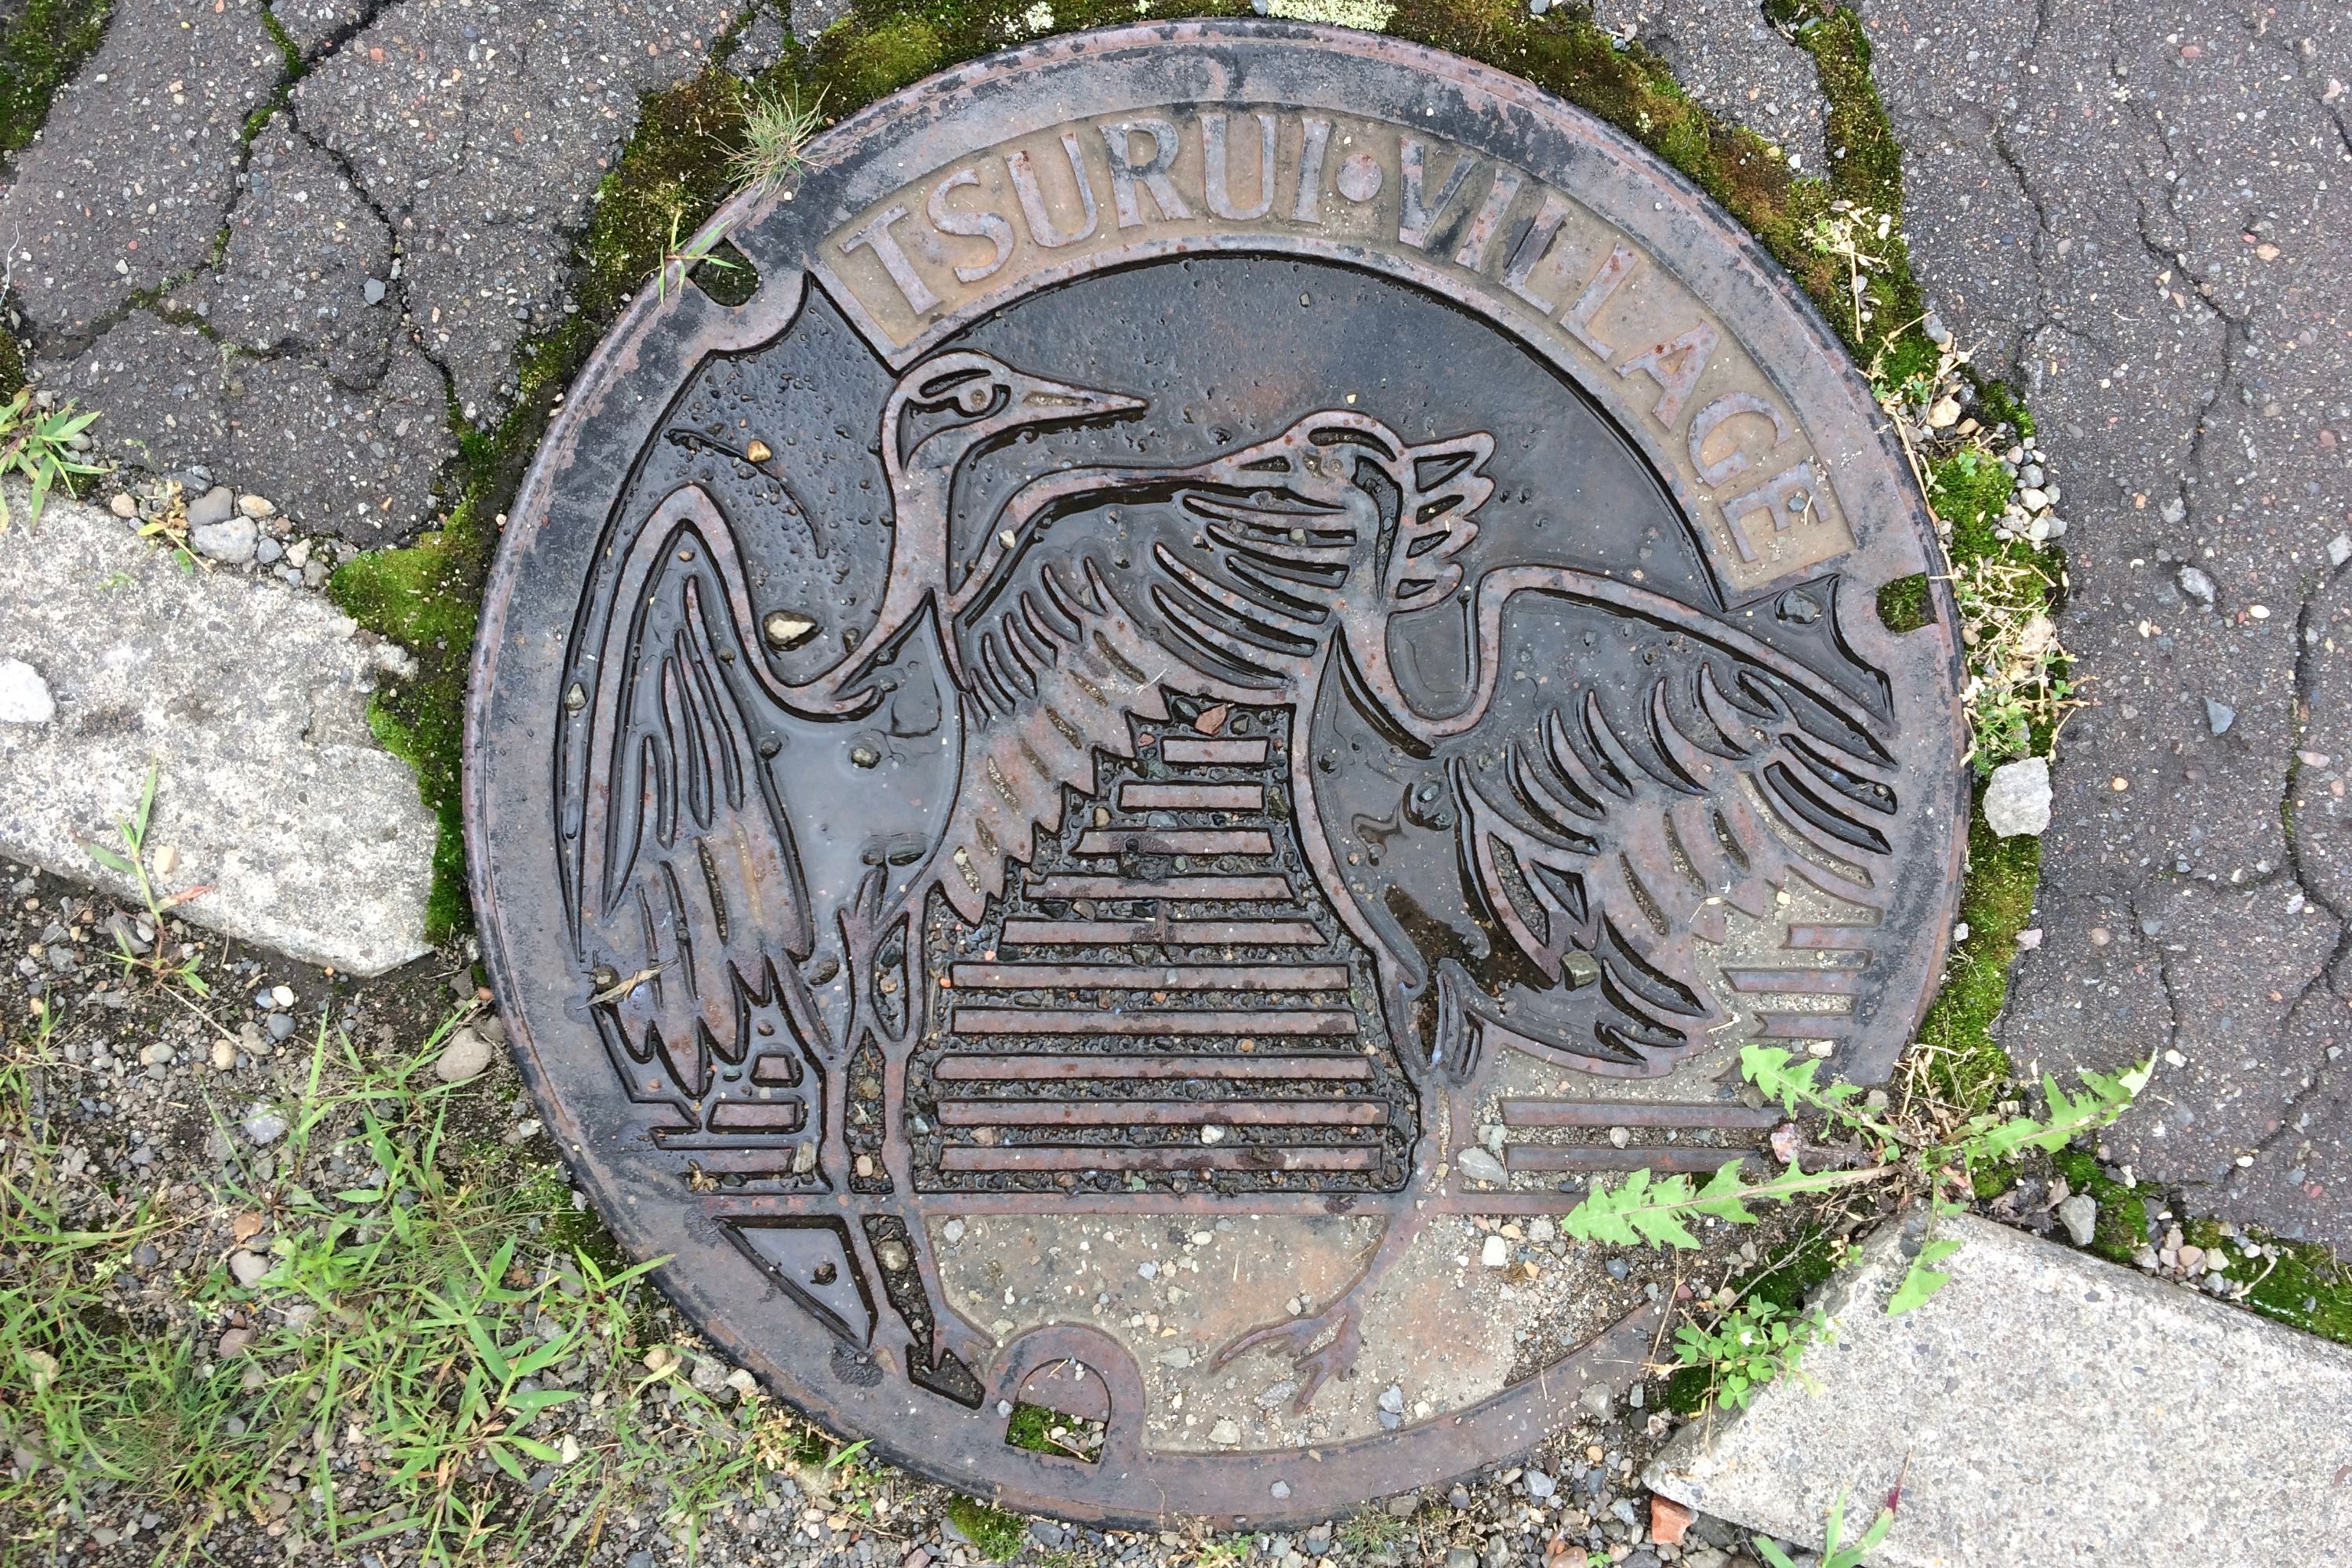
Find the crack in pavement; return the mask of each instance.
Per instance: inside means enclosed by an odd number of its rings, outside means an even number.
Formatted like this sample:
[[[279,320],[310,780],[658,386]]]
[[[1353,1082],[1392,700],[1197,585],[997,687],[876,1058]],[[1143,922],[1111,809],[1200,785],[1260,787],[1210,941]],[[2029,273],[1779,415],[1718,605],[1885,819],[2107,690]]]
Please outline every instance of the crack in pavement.
[[[2069,725],[2057,755],[2058,818],[2044,842],[2040,947],[2020,958],[2000,1033],[2018,1062],[2110,1068],[2156,1050],[2183,1057],[2107,1141],[2145,1176],[2221,1194],[2230,1216],[2342,1245],[2352,1243],[2352,1109],[2331,1085],[2352,1070],[2340,1065],[2351,901],[2309,858],[2325,816],[2299,754],[2344,724],[2352,692],[2319,680],[2324,594],[2313,566],[2352,515],[2351,285],[2330,261],[2352,243],[2343,79],[2352,78],[2352,17],[2316,3],[2252,12],[2000,0],[1958,14],[1923,0],[1869,0],[1874,74],[1908,155],[1906,229],[1924,284],[1964,338],[2014,347],[2011,361],[2068,483],[2069,599],[2060,623],[2095,705]],[[2158,928],[2145,948],[2105,938],[2105,911]],[[2218,585],[2212,611],[2183,596],[2175,577],[2193,563]],[[2235,710],[2224,734],[2207,721],[2207,700]],[[2352,745],[2326,743],[2338,785]],[[2161,986],[2132,979],[2152,948]]]

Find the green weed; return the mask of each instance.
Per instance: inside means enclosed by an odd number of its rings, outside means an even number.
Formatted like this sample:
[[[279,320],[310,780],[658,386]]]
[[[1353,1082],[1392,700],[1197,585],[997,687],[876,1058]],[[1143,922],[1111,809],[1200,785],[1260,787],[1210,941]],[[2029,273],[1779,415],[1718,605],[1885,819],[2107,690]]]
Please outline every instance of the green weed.
[[[1701,1245],[1685,1222],[1701,1216],[1733,1224],[1755,1224],[1758,1217],[1747,1205],[1759,1200],[1782,1203],[1869,1184],[1893,1184],[1899,1198],[1929,1203],[1939,1215],[1958,1211],[1946,1191],[1971,1192],[1970,1173],[2013,1161],[2029,1149],[2053,1153],[2074,1139],[2111,1124],[2129,1105],[2152,1071],[2152,1061],[2116,1078],[2078,1068],[2083,1087],[2076,1092],[2044,1076],[2045,1116],[1983,1112],[1960,1121],[1896,1126],[1853,1084],[1818,1081],[1822,1063],[1777,1047],[1750,1043],[1741,1047],[1741,1076],[1792,1114],[1804,1111],[1860,1140],[1876,1163],[1806,1172],[1793,1163],[1783,1173],[1750,1183],[1737,1160],[1721,1166],[1702,1188],[1687,1175],[1635,1172],[1613,1186],[1596,1177],[1583,1200],[1559,1222],[1565,1234],[1606,1244],[1691,1249]],[[1888,1306],[1890,1314],[1911,1310],[1949,1279],[1934,1268],[1958,1244],[1930,1237]]]
[[[740,187],[773,189],[811,170],[805,156],[807,146],[824,124],[822,89],[805,101],[795,87],[773,92],[754,92],[745,102],[741,148],[733,154],[730,165]]]
[[[97,412],[78,413],[72,400],[53,410],[37,407],[31,388],[20,386],[0,414],[0,477],[15,476],[23,479],[29,489],[28,522],[37,524],[51,489],[61,489],[72,496],[75,478],[105,473],[107,467],[82,459],[76,444],[99,416]],[[0,530],[5,530],[13,520],[4,494],[0,494]]]
[[[182,943],[177,953],[171,952],[165,917],[171,909],[212,890],[209,886],[194,886],[165,896],[157,893],[146,845],[159,775],[151,765],[132,816],[117,824],[122,850],[86,843],[83,849],[99,866],[131,879],[149,916],[143,931],[115,927],[116,958],[126,976],[142,972],[156,982],[177,982],[200,996],[210,995],[210,989],[201,973],[201,955],[193,943]]]
[[[370,1058],[321,1026],[301,1082],[282,1110],[289,1127],[269,1181],[247,1173],[225,1195],[240,1245],[266,1250],[268,1270],[247,1288],[217,1266],[190,1295],[186,1312],[158,1321],[125,1315],[112,1284],[141,1239],[195,1222],[125,1197],[100,1213],[67,1214],[58,1206],[59,1136],[39,1115],[38,1079],[55,1065],[22,1051],[0,1068],[9,1163],[0,1175],[0,1437],[41,1460],[0,1486],[0,1512],[60,1523],[105,1493],[110,1506],[145,1501],[188,1521],[184,1549],[232,1514],[280,1523],[342,1560],[367,1543],[399,1535],[425,1563],[452,1563],[532,1535],[560,1552],[594,1535],[611,1500],[648,1475],[661,1477],[672,1518],[685,1532],[725,1493],[747,1484],[773,1444],[754,1439],[776,1416],[751,1399],[726,1411],[685,1384],[675,1357],[658,1371],[640,1365],[635,1351],[647,1322],[642,1266],[612,1269],[593,1247],[562,1245],[557,1219],[572,1217],[567,1184],[468,1161],[451,1135],[454,1089],[429,1073],[448,1025],[410,1057]],[[316,1155],[357,1179],[331,1191],[301,1184]],[[247,1342],[215,1344],[233,1321]]]
[[[1766,1299],[1749,1299],[1727,1311],[1708,1329],[1686,1321],[1676,1330],[1676,1364],[1698,1373],[1703,1385],[1700,1408],[1725,1404],[1744,1410],[1758,1391],[1786,1373],[1798,1372],[1804,1350],[1830,1333],[1829,1320],[1818,1308],[1809,1312],[1790,1312]]]
[[[1850,1543],[1843,1542],[1845,1498],[1842,1495],[1827,1515],[1824,1545],[1816,1568],[1862,1568],[1867,1554],[1883,1543],[1890,1531],[1895,1517],[1893,1506],[1882,1509],[1860,1539]],[[1751,1538],[1770,1568],[1796,1568],[1791,1559],[1770,1539],[1760,1535]]]

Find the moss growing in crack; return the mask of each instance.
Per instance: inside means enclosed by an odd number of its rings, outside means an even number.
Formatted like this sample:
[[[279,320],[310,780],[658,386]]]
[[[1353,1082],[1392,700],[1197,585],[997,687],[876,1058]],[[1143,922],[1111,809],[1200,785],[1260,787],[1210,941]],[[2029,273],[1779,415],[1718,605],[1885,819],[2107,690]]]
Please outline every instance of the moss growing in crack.
[[[1970,815],[1969,868],[1963,889],[1959,919],[1969,928],[1966,938],[1954,945],[1944,984],[1922,1021],[1916,1047],[1931,1091],[1941,1100],[1970,1114],[1989,1109],[2010,1081],[2012,1066],[1990,1031],[2007,998],[2009,968],[2017,952],[2016,938],[2032,918],[2040,865],[2041,842],[2032,836],[1996,838],[1974,809]]]
[[[964,1496],[950,1497],[944,1510],[948,1521],[989,1561],[1006,1562],[1019,1552],[1026,1531],[1019,1517]]]
[[[2193,1220],[2181,1225],[2186,1241],[2204,1248],[2227,1247],[2231,1260],[2222,1273],[2234,1283],[2248,1288],[2242,1303],[2270,1318],[2340,1342],[2352,1344],[2352,1265],[2336,1260],[2327,1248],[2315,1245],[2276,1241],[2258,1232],[2227,1227],[2212,1220]],[[2244,1244],[2249,1241],[2278,1250],[2278,1258],[2248,1256]]]
[[[2070,1147],[2052,1156],[2053,1166],[2074,1192],[2091,1195],[2097,1206],[2097,1216],[2090,1249],[2111,1261],[2128,1264],[2137,1249],[2147,1242],[2147,1214],[2145,1194],[2106,1174],[2090,1151]]]
[[[54,95],[100,44],[113,0],[27,0],[14,21],[0,32],[0,153],[13,153],[29,144],[44,124]]]

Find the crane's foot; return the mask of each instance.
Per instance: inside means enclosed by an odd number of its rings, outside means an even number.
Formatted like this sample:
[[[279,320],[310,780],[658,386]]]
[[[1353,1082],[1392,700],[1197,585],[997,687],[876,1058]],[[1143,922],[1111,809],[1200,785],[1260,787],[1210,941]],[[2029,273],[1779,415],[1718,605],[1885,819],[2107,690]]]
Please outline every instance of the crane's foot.
[[[943,1354],[954,1356],[975,1373],[989,1363],[999,1345],[995,1338],[974,1327],[934,1296],[931,1302],[936,1315],[932,1335],[932,1352],[935,1363]]]
[[[1292,1405],[1296,1412],[1306,1413],[1321,1386],[1331,1378],[1351,1378],[1361,1343],[1352,1290],[1342,1300],[1317,1315],[1265,1325],[1240,1335],[1214,1354],[1210,1363],[1211,1370],[1220,1370],[1248,1351],[1278,1344],[1286,1346],[1301,1383]]]

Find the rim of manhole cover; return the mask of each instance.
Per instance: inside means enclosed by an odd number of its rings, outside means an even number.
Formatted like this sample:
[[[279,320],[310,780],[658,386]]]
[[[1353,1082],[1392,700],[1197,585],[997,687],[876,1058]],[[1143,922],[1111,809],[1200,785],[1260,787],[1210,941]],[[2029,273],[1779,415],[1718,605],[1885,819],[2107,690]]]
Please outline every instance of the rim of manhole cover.
[[[1059,37],[932,79],[852,117],[814,144],[796,192],[740,198],[715,220],[748,269],[645,290],[583,374],[522,489],[489,584],[470,710],[467,825],[486,960],[547,1122],[600,1211],[703,1331],[793,1404],[921,1473],[1024,1508],[1109,1521],[1313,1518],[1519,1453],[1572,1413],[1581,1386],[1634,1379],[1659,1325],[1638,1287],[1542,1240],[1595,1172],[1706,1170],[1762,1144],[1772,1117],[1733,1098],[1738,1044],[1761,1035],[1880,1079],[1916,1023],[1950,929],[1965,814],[1951,605],[1905,636],[1880,624],[1877,590],[1934,559],[1924,505],[1845,354],[1766,256],[1684,180],[1592,119],[1497,71],[1381,37],[1295,26],[1208,23]]]

